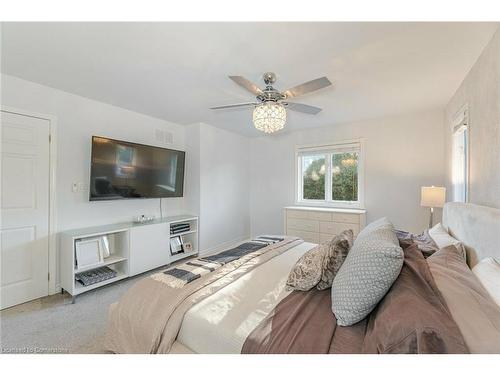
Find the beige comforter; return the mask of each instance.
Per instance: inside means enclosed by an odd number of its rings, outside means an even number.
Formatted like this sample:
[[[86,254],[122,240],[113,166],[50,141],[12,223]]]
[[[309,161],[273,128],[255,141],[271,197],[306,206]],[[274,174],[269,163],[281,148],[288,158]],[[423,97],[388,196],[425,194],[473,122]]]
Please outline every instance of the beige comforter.
[[[180,288],[175,288],[162,281],[162,278],[154,275],[138,282],[124,295],[120,301],[110,307],[108,327],[106,334],[105,347],[109,351],[117,353],[168,353],[180,329],[184,315],[194,304],[209,296],[244,275],[249,271],[304,241],[294,237],[286,237],[284,241],[266,247],[227,264],[208,274]]]

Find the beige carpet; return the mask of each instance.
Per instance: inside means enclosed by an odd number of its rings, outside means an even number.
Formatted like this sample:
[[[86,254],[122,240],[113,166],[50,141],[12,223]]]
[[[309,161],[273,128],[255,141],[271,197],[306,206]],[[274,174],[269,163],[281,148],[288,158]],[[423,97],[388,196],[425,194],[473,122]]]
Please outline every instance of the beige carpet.
[[[2,353],[104,353],[103,342],[106,326],[108,306],[117,301],[133,284],[146,275],[141,275],[135,278],[124,280],[86,293],[77,297],[75,304],[71,304],[71,298],[67,293],[50,296],[33,301],[0,311],[0,344]]]

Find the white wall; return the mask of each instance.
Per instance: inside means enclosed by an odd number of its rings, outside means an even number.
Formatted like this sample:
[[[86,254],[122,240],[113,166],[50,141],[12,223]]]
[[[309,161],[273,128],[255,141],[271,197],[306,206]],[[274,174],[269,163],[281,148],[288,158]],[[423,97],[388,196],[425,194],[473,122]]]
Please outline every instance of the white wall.
[[[140,214],[160,216],[159,199],[88,202],[88,191],[73,193],[71,187],[73,182],[89,183],[91,143],[91,135],[98,135],[140,143],[186,150],[185,193],[183,198],[163,199],[163,215],[174,215],[187,212],[200,215],[200,250],[208,251],[248,237],[250,232],[249,197],[250,193],[249,164],[249,138],[205,124],[182,126],[48,87],[7,75],[2,75],[2,105],[18,109],[57,117],[57,179],[56,184],[57,206],[57,232],[74,228],[127,221]],[[165,144],[157,141],[154,134],[157,129],[168,131],[173,134],[173,144]]]
[[[159,199],[89,202],[88,191],[73,193],[71,187],[73,182],[89,183],[91,144],[91,135],[98,135],[135,142],[184,150],[184,128],[178,125],[92,100],[3,74],[1,82],[2,105],[17,109],[36,112],[57,117],[56,220],[57,232],[73,228],[128,221],[141,214],[160,216]],[[163,215],[174,215],[185,211],[185,198],[163,199]],[[155,141],[156,128],[172,132],[174,143],[168,145]],[[55,280],[59,280],[58,274]]]
[[[250,197],[252,235],[263,233],[283,233],[283,207],[294,203],[295,145],[320,144],[358,138],[366,138],[365,157],[365,206],[367,210],[367,220],[371,221],[385,215],[399,228],[418,233],[425,229],[428,222],[428,210],[420,206],[420,187],[427,185],[443,186],[445,167],[443,144],[444,140],[443,120],[445,115],[442,110],[435,110],[405,116],[353,123],[293,132],[274,136],[257,138],[251,141],[251,167],[252,185]]]
[[[451,146],[453,122],[456,113],[467,103],[469,111],[470,173],[469,202],[477,204],[500,208],[500,88],[500,30],[498,30],[446,107],[446,131],[445,138],[447,161],[447,186],[451,189]]]
[[[71,192],[72,182],[89,182],[90,140],[93,134],[141,143],[186,150],[185,198],[163,199],[164,215],[174,215],[185,211],[200,215],[200,248],[205,252],[260,233],[281,233],[283,229],[283,207],[294,203],[294,145],[331,142],[362,137],[366,138],[366,185],[365,200],[369,221],[386,214],[398,227],[416,232],[421,231],[427,223],[428,212],[419,206],[420,185],[444,184],[443,113],[438,110],[395,118],[377,120],[299,131],[252,139],[205,124],[198,124],[185,127],[6,75],[2,75],[2,105],[57,116],[57,230],[127,221],[140,214],[159,215],[159,199],[97,202],[88,202],[88,191],[76,193]],[[175,142],[171,145],[160,144],[155,138],[156,129],[171,131]]]
[[[186,199],[186,210],[191,213],[199,215],[200,211],[200,170],[201,166],[200,161],[201,157],[200,152],[200,124],[195,124],[185,127],[185,148],[186,152],[185,169],[185,178],[184,191]]]
[[[250,224],[249,201],[250,192],[249,161],[249,139],[235,133],[229,132],[203,123],[189,126],[186,132],[186,145],[189,156],[188,161],[190,170],[194,173],[189,175],[186,183],[190,186],[187,197],[189,203],[194,209],[198,208],[200,217],[200,247],[203,252],[209,252],[220,247],[248,238],[250,233]]]
[[[37,84],[7,75],[2,75],[2,105],[57,117],[57,221],[58,231],[74,228],[126,221],[131,221],[133,217],[142,214],[160,215],[159,206],[159,199],[93,202],[88,201],[88,191],[73,193],[71,187],[73,182],[89,183],[91,144],[91,135],[98,135],[135,142],[184,150],[184,130],[182,126],[147,116]],[[165,215],[176,214],[184,210],[184,198],[163,199],[163,209]],[[167,130],[173,133],[174,144],[168,145],[155,141],[155,129]]]

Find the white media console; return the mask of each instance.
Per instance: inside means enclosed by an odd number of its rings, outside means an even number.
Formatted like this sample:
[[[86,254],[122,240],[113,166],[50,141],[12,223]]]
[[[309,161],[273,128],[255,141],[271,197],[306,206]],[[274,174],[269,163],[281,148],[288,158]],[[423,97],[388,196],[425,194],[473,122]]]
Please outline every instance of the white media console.
[[[189,215],[179,215],[151,221],[146,223],[124,223],[78,229],[61,233],[60,246],[61,288],[72,296],[74,301],[74,297],[80,294],[111,283],[160,267],[191,256],[198,254],[198,217]],[[93,243],[91,242],[104,237],[108,240],[109,255],[97,263],[86,266],[77,265],[76,258],[76,249],[79,242]],[[115,277],[93,284],[85,286],[76,280],[79,273],[94,270],[106,266],[117,272]],[[191,249],[172,256],[170,246],[171,238],[180,236],[184,244],[191,243]],[[189,224],[189,230],[181,233],[171,234],[171,227],[177,224]]]

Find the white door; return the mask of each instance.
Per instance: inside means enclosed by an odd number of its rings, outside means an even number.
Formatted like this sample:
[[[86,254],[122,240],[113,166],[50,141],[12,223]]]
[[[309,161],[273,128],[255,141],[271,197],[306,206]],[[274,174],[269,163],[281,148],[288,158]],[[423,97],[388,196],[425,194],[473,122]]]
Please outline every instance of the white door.
[[[1,111],[1,212],[1,250],[0,259],[1,265],[0,308],[4,308],[48,295],[48,246],[49,224],[49,138],[50,124],[47,120]]]

